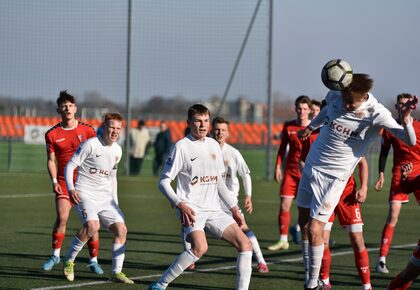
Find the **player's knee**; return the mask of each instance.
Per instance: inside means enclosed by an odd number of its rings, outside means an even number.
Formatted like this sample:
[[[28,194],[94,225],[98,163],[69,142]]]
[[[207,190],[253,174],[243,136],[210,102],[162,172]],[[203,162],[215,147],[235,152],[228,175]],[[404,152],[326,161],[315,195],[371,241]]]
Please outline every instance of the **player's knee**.
[[[88,221],[85,225],[85,229],[88,236],[91,237],[96,233],[99,231],[99,223],[92,222]]]
[[[208,250],[208,246],[209,245],[200,243],[201,244],[197,244],[192,247],[191,251],[197,258],[201,258],[207,251]]]

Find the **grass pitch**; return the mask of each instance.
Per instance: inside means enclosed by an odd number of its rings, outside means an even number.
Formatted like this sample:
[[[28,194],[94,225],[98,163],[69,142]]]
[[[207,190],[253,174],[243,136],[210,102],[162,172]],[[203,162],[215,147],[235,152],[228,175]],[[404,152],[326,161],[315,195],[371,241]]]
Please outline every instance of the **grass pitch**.
[[[172,261],[182,250],[180,235],[180,225],[168,202],[157,188],[157,178],[151,175],[151,159],[145,161],[143,175],[139,177],[119,176],[119,194],[120,206],[125,214],[129,231],[124,271],[129,277],[135,279],[136,285],[125,285],[109,283],[107,278],[111,268],[111,251],[112,235],[101,229],[99,260],[106,273],[101,276],[90,273],[86,267],[88,256],[87,250],[83,249],[76,261],[75,280],[72,284],[63,277],[61,264],[49,272],[42,271],[41,266],[51,254],[51,231],[55,216],[54,196],[46,169],[45,155],[37,161],[31,164],[31,168],[40,168],[32,173],[24,172],[0,173],[0,219],[3,223],[0,239],[0,289],[64,289],[71,288],[94,289],[147,289],[148,284],[158,279]],[[273,182],[264,181],[264,151],[243,151],[253,174],[253,192],[254,214],[245,216],[248,223],[257,236],[270,269],[269,274],[260,274],[254,271],[249,289],[303,289],[303,280],[304,274],[301,258],[300,245],[291,244],[289,251],[271,252],[265,249],[278,238],[277,217],[279,203],[278,194],[279,185]],[[388,261],[390,275],[377,274],[374,270],[378,254],[379,243],[388,208],[388,184],[381,193],[370,190],[367,202],[362,208],[364,223],[365,240],[369,251],[373,287],[377,289],[385,289],[390,280],[404,268],[418,239],[418,207],[414,202],[404,205],[395,233],[393,244],[396,248],[391,249]],[[235,250],[225,242],[209,237],[209,251],[197,264],[197,271],[187,272],[173,282],[168,289],[234,289],[236,276],[235,266],[236,260]],[[336,243],[332,248],[332,256],[331,281],[334,289],[361,289],[360,281],[355,268],[353,255],[346,231],[335,225],[331,234]],[[81,226],[75,213],[72,212],[61,254],[65,255],[75,231]],[[292,225],[298,220],[295,203],[292,212]],[[420,284],[417,280],[411,289],[420,289]],[[40,154],[44,154],[40,148],[36,147]],[[15,162],[14,167],[22,166]]]

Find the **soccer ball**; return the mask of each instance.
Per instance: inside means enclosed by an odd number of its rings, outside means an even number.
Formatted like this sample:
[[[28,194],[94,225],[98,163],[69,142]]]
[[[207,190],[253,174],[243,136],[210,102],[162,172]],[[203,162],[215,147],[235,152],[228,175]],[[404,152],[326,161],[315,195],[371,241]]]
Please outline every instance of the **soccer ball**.
[[[352,69],[349,63],[341,59],[333,59],[326,63],[323,68],[321,74],[321,78],[324,85],[331,90],[336,90],[340,91],[343,90],[351,83],[353,74],[352,73]]]

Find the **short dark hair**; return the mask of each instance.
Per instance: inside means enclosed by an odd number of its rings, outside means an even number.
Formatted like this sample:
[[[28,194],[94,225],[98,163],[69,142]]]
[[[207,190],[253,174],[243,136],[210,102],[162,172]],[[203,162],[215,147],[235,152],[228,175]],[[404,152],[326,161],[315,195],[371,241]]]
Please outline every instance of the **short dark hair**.
[[[212,122],[212,127],[215,127],[216,124],[225,124],[229,126],[229,121],[228,121],[222,117],[218,116],[219,117],[214,118]]]
[[[69,102],[73,104],[77,104],[76,103],[75,97],[67,92],[67,90],[62,90],[61,92],[60,90],[59,96],[56,101],[57,105],[58,106],[59,106],[64,103]]]
[[[372,89],[373,85],[373,80],[368,74],[364,74],[356,73],[357,74],[353,74],[352,81],[348,87],[343,90],[346,92],[367,93]]]
[[[315,105],[319,107],[321,107],[321,102],[317,100],[312,100],[311,103],[311,105]]]
[[[408,93],[401,93],[397,95],[397,101],[399,101],[401,99],[410,99],[414,97],[410,94]]]
[[[297,97],[295,101],[295,107],[302,103],[304,103],[308,104],[309,107],[311,104],[311,100],[308,96],[304,95],[300,95],[302,96]]]
[[[197,114],[203,115],[208,114],[210,117],[210,111],[208,108],[201,104],[193,104],[188,110],[188,115],[187,113],[188,119],[189,120],[191,120],[194,115]]]

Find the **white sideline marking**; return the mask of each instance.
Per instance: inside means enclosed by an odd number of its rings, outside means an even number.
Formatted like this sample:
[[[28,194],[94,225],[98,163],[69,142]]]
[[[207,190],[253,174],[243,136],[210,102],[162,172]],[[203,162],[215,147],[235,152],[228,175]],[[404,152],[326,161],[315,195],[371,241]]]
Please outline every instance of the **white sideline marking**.
[[[0,199],[20,198],[37,197],[53,196],[55,194],[51,193],[31,193],[27,194],[14,194],[4,195],[0,195]]]
[[[81,283],[77,284],[65,285],[44,287],[40,288],[31,288],[31,290],[45,290],[60,289],[77,288],[86,286],[114,283],[110,281],[93,281],[91,282]],[[211,272],[223,270],[227,270],[236,268],[236,264],[234,265],[226,266],[214,268],[201,269],[197,269],[192,272],[185,272],[181,274],[184,275],[194,274],[194,272]],[[267,265],[301,261],[303,257],[299,256],[299,257],[284,259],[274,259],[270,261],[267,261]],[[133,280],[139,280],[151,278],[156,278],[161,277],[162,273],[156,274],[144,276],[128,277]],[[331,256],[341,256],[346,255],[353,254],[353,250],[346,250],[348,251],[336,252],[331,253]],[[397,249],[402,248],[409,248],[409,247],[413,248],[418,244],[404,244],[402,245],[391,246],[391,248]],[[375,248],[368,248],[367,250],[368,252],[379,251],[379,247]],[[257,264],[253,264],[254,267]]]

